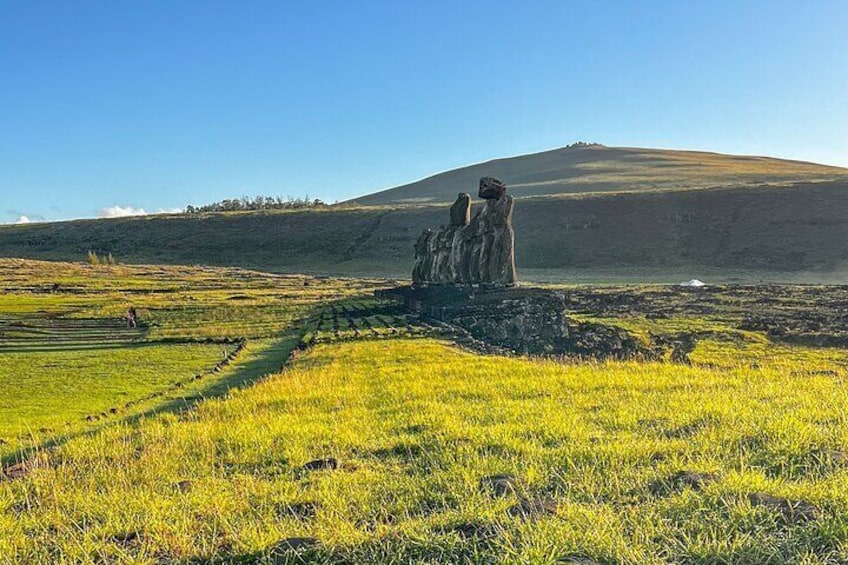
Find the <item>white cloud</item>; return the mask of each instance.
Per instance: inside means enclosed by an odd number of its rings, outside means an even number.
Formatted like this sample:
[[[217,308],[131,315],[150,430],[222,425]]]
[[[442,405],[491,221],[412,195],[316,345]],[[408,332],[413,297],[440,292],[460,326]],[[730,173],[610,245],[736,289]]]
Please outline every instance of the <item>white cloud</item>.
[[[115,218],[133,216],[143,216],[148,214],[143,208],[135,208],[131,206],[121,206],[118,205],[104,208],[99,212],[98,217],[103,218]]]
[[[27,216],[26,215],[22,215],[13,223],[16,224],[26,224],[31,223],[32,220]]]
[[[130,206],[123,206],[118,205],[104,208],[98,213],[98,217],[103,218],[113,218],[137,216],[144,216],[154,214],[171,214],[182,213],[184,209],[178,208],[160,208],[153,212],[148,212],[142,208],[137,208]]]

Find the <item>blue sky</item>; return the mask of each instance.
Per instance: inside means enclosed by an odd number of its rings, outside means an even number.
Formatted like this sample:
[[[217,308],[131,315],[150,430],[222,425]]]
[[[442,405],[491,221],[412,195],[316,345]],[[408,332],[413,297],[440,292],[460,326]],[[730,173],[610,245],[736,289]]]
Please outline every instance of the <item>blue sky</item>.
[[[613,145],[699,149],[778,156],[848,166],[848,3],[843,0],[625,1],[337,1],[76,1],[0,0],[0,222],[87,217],[136,209],[150,212],[245,195],[307,195],[331,202],[405,183],[471,162],[553,148],[581,139]]]

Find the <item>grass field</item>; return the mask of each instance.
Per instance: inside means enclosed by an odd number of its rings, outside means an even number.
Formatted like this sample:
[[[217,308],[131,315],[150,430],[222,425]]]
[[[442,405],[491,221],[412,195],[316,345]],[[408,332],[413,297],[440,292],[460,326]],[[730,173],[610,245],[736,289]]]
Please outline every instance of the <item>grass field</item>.
[[[139,399],[152,392],[166,388],[174,381],[185,380],[200,372],[211,370],[221,358],[221,346],[198,345],[160,346],[155,345],[104,349],[95,348],[79,350],[33,351],[0,354],[0,374],[3,378],[3,402],[0,408],[0,437],[6,438],[26,436],[40,429],[41,433],[57,432],[66,426],[90,416],[124,408],[127,403]]]
[[[46,426],[53,412],[77,423],[4,446],[5,479],[0,478],[0,563],[666,563],[839,563],[848,561],[848,388],[848,349],[801,344],[832,328],[808,315],[842,311],[844,288],[718,289],[698,295],[656,288],[570,289],[572,315],[624,327],[641,338],[690,332],[702,336],[688,356],[691,363],[562,361],[482,355],[460,349],[438,328],[368,294],[380,283],[271,276],[235,270],[145,267],[93,270],[85,266],[3,261],[3,321],[114,319],[130,302],[138,306],[144,326],[132,341],[104,347],[36,349],[51,340],[29,334],[29,347],[0,348],[0,383],[18,396],[1,402],[2,426]],[[83,420],[82,414],[152,390],[162,393],[96,421]],[[221,360],[222,348],[237,347],[243,337],[247,346],[224,368],[196,381],[191,374]],[[739,328],[754,304],[781,332]],[[157,361],[128,383],[123,367],[138,351]],[[660,316],[640,316],[643,305]]]
[[[657,363],[563,364],[460,353],[441,341],[398,339],[319,345],[290,368],[226,399],[208,401],[181,416],[165,415],[134,425],[115,425],[37,457],[27,478],[0,485],[0,553],[22,562],[72,561],[145,563],[211,561],[339,562],[552,563],[567,557],[588,557],[602,563],[726,562],[825,563],[848,559],[848,499],[843,488],[848,475],[844,450],[848,435],[844,368],[831,366],[838,376],[806,375],[801,379],[782,367],[704,369]],[[818,510],[786,512],[763,494],[814,504]],[[503,473],[512,477],[493,482],[485,479]]]
[[[105,421],[118,421],[165,409],[185,407],[202,398],[223,393],[228,387],[249,382],[281,366],[301,334],[294,321],[306,316],[320,302],[357,294],[373,287],[373,283],[293,276],[282,277],[235,269],[99,266],[4,260],[0,262],[0,284],[5,290],[0,296],[0,381],[3,390],[0,405],[0,459],[12,460],[28,449],[101,426]],[[138,309],[141,322],[139,329],[128,329],[122,318],[130,304]]]

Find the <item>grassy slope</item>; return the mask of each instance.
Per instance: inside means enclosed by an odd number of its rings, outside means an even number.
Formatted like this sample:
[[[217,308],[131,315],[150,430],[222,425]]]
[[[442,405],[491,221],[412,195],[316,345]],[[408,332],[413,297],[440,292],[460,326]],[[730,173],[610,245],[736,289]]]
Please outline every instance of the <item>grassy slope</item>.
[[[843,487],[848,476],[841,450],[848,440],[843,367],[838,362],[780,360],[750,369],[750,360],[724,353],[705,367],[631,363],[565,365],[549,362],[475,356],[431,340],[381,340],[319,346],[281,374],[180,416],[164,415],[132,427],[114,426],[40,456],[30,476],[0,487],[0,562],[83,561],[149,563],[215,559],[253,563],[270,558],[280,540],[294,536],[316,537],[322,545],[299,557],[284,553],[277,562],[316,562],[553,563],[566,556],[584,555],[606,563],[724,562],[823,563],[848,560],[848,498]],[[786,524],[775,510],[750,505],[747,495],[756,491],[817,503],[824,513],[818,522]],[[701,489],[650,486],[679,470],[716,471],[717,480]],[[519,496],[555,500],[556,511],[529,519],[509,516]],[[523,479],[516,492],[499,497],[479,485],[482,476],[510,472]],[[301,464],[318,457],[338,457],[343,469],[298,473]],[[175,488],[179,481],[191,481],[191,490]]]
[[[591,278],[625,278],[671,282],[699,276],[713,281],[738,278],[832,282],[844,280],[848,263],[848,182],[826,182],[781,186],[529,198],[517,202],[515,210],[516,254],[520,278],[563,281]],[[423,207],[342,209],[296,212],[223,214],[198,217],[173,216],[82,221],[37,225],[0,227],[0,255],[60,260],[82,260],[89,249],[112,253],[125,262],[234,265],[278,271],[407,277],[411,267],[413,242],[422,229],[445,223],[448,209],[438,206]]]
[[[152,345],[135,347],[78,349],[61,351],[0,352],[0,379],[3,383],[3,400],[0,406],[0,438],[7,442],[20,436],[66,433],[65,423],[81,423],[88,415],[101,413],[139,399],[153,391],[165,389],[174,381],[187,381],[196,373],[210,371],[223,356],[220,345]]]
[[[317,280],[302,276],[277,276],[235,269],[146,266],[92,267],[87,265],[0,260],[0,369],[0,460],[14,458],[18,453],[115,420],[130,419],[152,411],[184,407],[201,397],[214,395],[279,368],[298,339],[300,329],[291,325],[321,302],[368,291],[375,286],[367,281]],[[130,303],[137,308],[144,326],[131,340],[117,340],[115,326]],[[237,345],[220,341],[224,339],[247,339],[247,347],[231,365],[218,373],[211,370]],[[84,321],[90,324],[87,328],[57,334],[56,325]],[[37,331],[9,331],[10,324],[29,324]],[[211,338],[219,343],[204,343]]]
[[[587,147],[569,148],[484,163],[437,175],[425,180],[358,199],[358,203],[384,206],[295,212],[229,214],[80,221],[28,226],[0,226],[0,256],[80,261],[88,250],[111,253],[126,262],[231,265],[277,271],[408,277],[414,240],[423,228],[443,224],[448,214],[444,206],[404,206],[452,200],[458,191],[474,191],[478,177],[493,173],[504,178],[519,201],[515,213],[517,261],[521,276],[530,280],[626,279],[672,281],[682,278],[804,280],[806,271],[816,271],[809,281],[841,282],[848,268],[848,220],[842,212],[848,208],[848,173],[845,169],[769,158],[732,156],[709,153],[625,148]]]
[[[475,192],[480,176],[493,175],[505,181],[515,198],[593,192],[647,191],[738,187],[828,180],[848,176],[848,169],[803,162],[753,156],[739,156],[705,152],[596,146],[584,147],[567,147],[544,152],[494,160],[449,171],[409,184],[357,198],[354,202],[369,205],[446,202],[453,202],[458,192]]]

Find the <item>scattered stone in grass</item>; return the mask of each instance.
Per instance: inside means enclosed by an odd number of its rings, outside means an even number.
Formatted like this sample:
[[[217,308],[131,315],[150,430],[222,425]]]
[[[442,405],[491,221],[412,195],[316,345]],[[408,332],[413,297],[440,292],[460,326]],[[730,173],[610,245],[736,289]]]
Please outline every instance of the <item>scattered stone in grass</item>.
[[[122,545],[132,545],[137,543],[141,541],[142,535],[139,531],[128,531],[126,532],[120,532],[113,535],[108,538],[110,542]]]
[[[21,462],[0,468],[0,480],[11,480],[20,479],[28,475],[32,468],[25,462]]]
[[[773,496],[765,493],[753,493],[749,495],[749,502],[755,506],[763,506],[773,510],[777,510],[785,522],[789,524],[796,524],[811,521],[815,521],[819,519],[821,513],[819,508],[812,503],[802,500],[796,500]]]
[[[578,555],[568,555],[570,556],[565,556],[557,560],[558,563],[570,565],[603,565],[602,563],[587,557],[582,556]]]
[[[448,441],[454,444],[457,449],[464,446],[471,446],[475,443],[471,438],[467,437],[458,437]]]
[[[300,469],[303,472],[308,472],[322,470],[335,470],[340,466],[336,458],[324,458],[310,461],[304,464]]]
[[[320,503],[312,501],[306,501],[292,504],[287,507],[286,510],[295,517],[302,520],[306,520],[314,518],[321,506]]]
[[[830,450],[828,454],[832,462],[836,464],[843,464],[848,463],[848,455],[845,451],[839,450]]]
[[[700,418],[679,426],[669,429],[662,430],[661,435],[668,439],[680,439],[692,437],[698,433],[713,422],[712,418],[706,417],[708,418]]]
[[[524,519],[535,519],[545,515],[552,515],[556,513],[557,507],[556,501],[548,499],[522,499],[519,503],[514,505],[507,509],[507,514],[512,517]]]
[[[314,548],[320,544],[320,540],[309,537],[291,537],[280,541],[273,548],[272,553],[276,554],[281,552],[298,551]]]
[[[420,457],[423,453],[421,446],[413,444],[399,443],[399,444],[386,448],[380,448],[373,451],[374,456],[381,459],[396,457],[408,460],[412,460]]]
[[[114,415],[118,413],[118,409],[114,407],[113,407],[109,409],[109,413]]]
[[[497,536],[497,526],[493,524],[489,524],[476,522],[463,522],[441,530],[448,532],[455,532],[465,539],[474,539],[479,540],[491,538]]]
[[[5,439],[1,438],[0,439],[0,446],[5,445],[7,445],[8,442]]]
[[[43,434],[48,434],[53,433],[54,430],[50,428],[46,427],[43,427],[39,429],[39,432]]]
[[[497,497],[502,497],[512,493],[516,493],[524,483],[523,479],[511,474],[496,474],[481,478],[479,484],[481,489],[491,491]]]
[[[701,472],[686,470],[680,470],[663,479],[659,479],[651,483],[648,488],[652,494],[659,496],[665,495],[676,490],[681,490],[688,487],[696,491],[699,491],[708,484],[716,481],[718,477],[716,473],[708,472]]]
[[[186,493],[190,492],[193,488],[193,481],[189,480],[182,480],[174,485],[176,489],[182,493]]]

